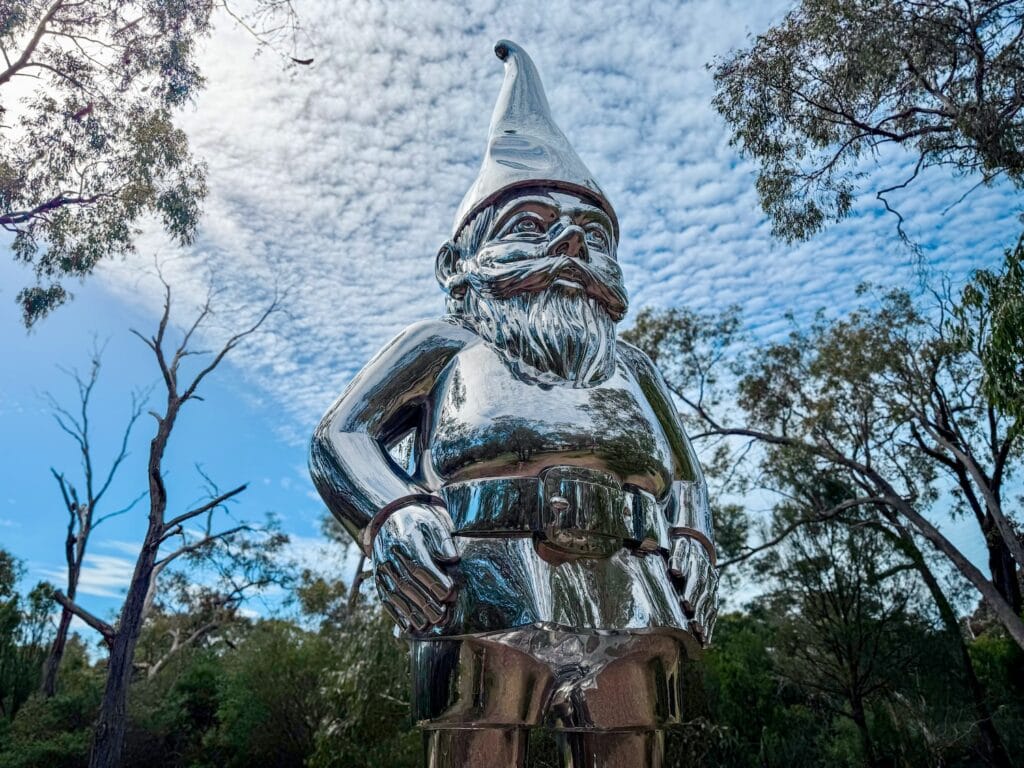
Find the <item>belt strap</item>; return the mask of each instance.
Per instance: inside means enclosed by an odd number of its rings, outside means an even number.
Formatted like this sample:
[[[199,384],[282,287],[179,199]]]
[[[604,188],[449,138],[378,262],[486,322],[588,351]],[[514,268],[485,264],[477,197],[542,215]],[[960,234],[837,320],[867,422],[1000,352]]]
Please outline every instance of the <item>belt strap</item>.
[[[550,467],[536,477],[485,478],[449,484],[441,490],[456,534],[466,536],[519,536],[539,534],[554,545],[570,551],[596,555],[608,555],[624,546],[650,551],[669,548],[668,522],[653,494],[633,486],[622,487],[609,473],[578,467]]]

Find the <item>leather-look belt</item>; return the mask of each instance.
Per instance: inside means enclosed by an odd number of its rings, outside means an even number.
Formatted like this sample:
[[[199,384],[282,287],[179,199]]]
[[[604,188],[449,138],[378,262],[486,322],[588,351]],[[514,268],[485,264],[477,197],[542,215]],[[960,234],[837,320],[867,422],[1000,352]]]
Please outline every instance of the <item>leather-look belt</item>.
[[[559,466],[548,468],[536,477],[485,478],[449,484],[441,490],[457,536],[518,536],[539,534],[553,546],[569,552],[594,556],[608,556],[624,546],[647,551],[669,548],[668,522],[653,494],[633,486],[622,487],[609,473],[579,467]]]

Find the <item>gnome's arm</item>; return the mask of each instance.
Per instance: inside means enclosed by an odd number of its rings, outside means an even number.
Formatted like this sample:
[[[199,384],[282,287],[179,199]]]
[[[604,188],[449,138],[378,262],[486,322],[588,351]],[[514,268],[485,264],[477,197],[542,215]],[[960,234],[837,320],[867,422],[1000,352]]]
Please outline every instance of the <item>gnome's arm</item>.
[[[704,477],[663,377],[644,352],[620,340],[618,342],[669,442],[673,458],[673,484],[671,492],[664,502],[671,532],[674,537],[684,535],[699,541],[712,561],[716,558],[711,516],[708,504]]]
[[[692,621],[691,628],[704,644],[709,643],[717,612],[718,575],[714,567],[716,556],[712,523],[704,477],[681,422],[666,383],[657,368],[641,350],[619,341],[625,358],[629,363],[670,444],[673,457],[673,484],[663,503],[672,539],[668,570],[677,581],[682,607]]]
[[[423,406],[441,372],[451,359],[465,344],[469,336],[462,328],[443,320],[418,322],[406,329],[380,351],[355,378],[322,419],[312,438],[309,462],[314,483],[330,511],[365,550],[362,533],[380,510],[405,498],[430,495],[431,491],[401,469],[388,453],[388,447],[404,434],[419,425]]]

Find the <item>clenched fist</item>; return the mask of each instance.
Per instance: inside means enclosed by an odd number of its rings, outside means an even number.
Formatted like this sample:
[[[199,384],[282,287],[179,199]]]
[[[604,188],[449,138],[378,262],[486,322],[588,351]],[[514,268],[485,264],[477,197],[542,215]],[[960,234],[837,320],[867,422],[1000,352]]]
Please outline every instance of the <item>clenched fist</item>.
[[[383,605],[402,630],[422,633],[445,622],[455,593],[453,581],[443,568],[458,561],[459,556],[451,535],[451,523],[444,511],[429,505],[410,505],[395,511],[382,524],[373,541],[372,556],[376,586]]]

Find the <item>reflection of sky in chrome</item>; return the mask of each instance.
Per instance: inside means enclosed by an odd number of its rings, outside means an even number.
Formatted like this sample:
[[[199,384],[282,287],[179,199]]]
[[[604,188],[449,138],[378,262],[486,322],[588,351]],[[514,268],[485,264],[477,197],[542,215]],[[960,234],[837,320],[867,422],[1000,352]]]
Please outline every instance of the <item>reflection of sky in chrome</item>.
[[[252,60],[250,42],[241,34],[221,34],[210,43],[205,62],[211,85],[195,111],[184,116],[197,150],[210,164],[211,194],[203,236],[195,250],[239,302],[259,298],[276,281],[291,286],[289,318],[238,357],[248,380],[282,407],[282,426],[301,440],[332,398],[381,344],[409,322],[441,313],[443,299],[433,277],[433,255],[448,234],[456,207],[476,174],[503,69],[491,51],[494,41],[507,36],[530,52],[544,80],[554,117],[617,207],[623,234],[619,252],[635,311],[646,304],[714,308],[738,301],[764,334],[785,330],[784,313],[850,307],[856,283],[916,284],[908,252],[894,242],[895,221],[867,193],[855,218],[808,243],[791,247],[772,240],[757,206],[750,169],[727,144],[723,123],[710,107],[711,79],[703,65],[767,26],[787,2],[653,2],[646,12],[615,2],[557,4],[504,0],[492,3],[298,4],[316,38],[314,66],[285,75],[270,54]],[[942,216],[970,182],[953,182],[937,173],[924,177],[898,202],[931,262],[961,278],[972,267],[993,262],[1014,230],[1009,189],[981,190]],[[876,179],[887,182],[899,177],[905,157],[881,158]],[[135,294],[135,281],[121,268],[105,270],[105,278]],[[201,280],[190,256],[176,267],[198,291]]]

